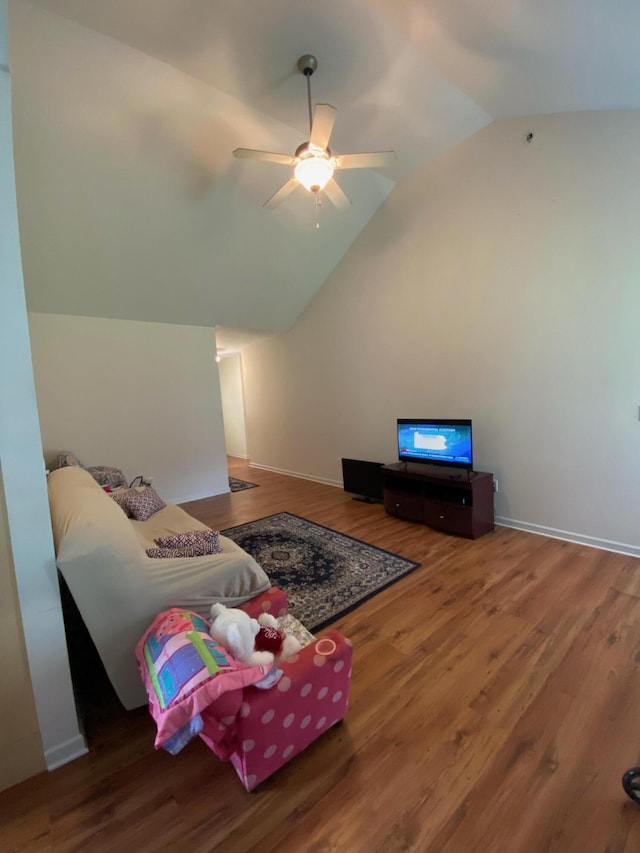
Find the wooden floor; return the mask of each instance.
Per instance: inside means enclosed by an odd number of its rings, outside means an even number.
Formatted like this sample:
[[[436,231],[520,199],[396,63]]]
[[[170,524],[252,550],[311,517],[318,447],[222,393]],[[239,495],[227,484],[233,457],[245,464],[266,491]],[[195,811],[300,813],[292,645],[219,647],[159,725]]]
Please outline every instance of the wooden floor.
[[[353,501],[339,489],[253,469],[241,460],[230,460],[230,473],[261,487],[185,505],[189,512],[220,529],[286,510],[422,562],[419,568],[335,624],[355,644],[351,704],[344,725],[329,732],[252,794],[246,793],[230,766],[222,764],[197,738],[176,757],[153,749],[154,726],[146,710],[123,712],[102,680],[95,681],[82,705],[90,754],[52,773],[43,774],[0,794],[0,850],[131,851],[157,850],[277,853],[548,853],[640,852],[640,807],[625,797],[619,781],[624,770],[640,762],[640,562],[632,558],[502,528],[472,543],[386,516],[381,506]]]

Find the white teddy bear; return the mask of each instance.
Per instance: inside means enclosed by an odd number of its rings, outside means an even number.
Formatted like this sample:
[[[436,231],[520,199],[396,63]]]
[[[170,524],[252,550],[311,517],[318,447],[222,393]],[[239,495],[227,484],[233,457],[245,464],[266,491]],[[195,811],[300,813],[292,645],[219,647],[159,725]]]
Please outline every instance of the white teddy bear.
[[[260,629],[259,622],[240,609],[228,608],[222,603],[214,603],[211,608],[211,617],[212,621],[209,633],[214,640],[228,650],[235,659],[251,665],[271,665],[274,661],[273,653],[266,651],[258,651],[254,649],[255,639]]]
[[[256,620],[240,609],[228,608],[219,602],[211,606],[211,626],[209,632],[212,638],[230,652],[235,659],[253,665],[268,665],[285,660],[298,652],[302,646],[293,635],[285,636],[278,631],[276,618],[269,614],[264,613]],[[276,655],[271,651],[254,649],[256,638],[261,628],[271,628],[279,637],[275,644],[281,644]]]

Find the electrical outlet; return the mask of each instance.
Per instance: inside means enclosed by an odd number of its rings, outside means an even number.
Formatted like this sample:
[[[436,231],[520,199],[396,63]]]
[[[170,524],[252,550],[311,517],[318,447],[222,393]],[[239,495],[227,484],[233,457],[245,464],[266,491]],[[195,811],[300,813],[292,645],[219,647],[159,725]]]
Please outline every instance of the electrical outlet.
[[[497,478],[494,478],[493,483],[493,488],[495,493],[498,493],[499,491],[499,482]]]

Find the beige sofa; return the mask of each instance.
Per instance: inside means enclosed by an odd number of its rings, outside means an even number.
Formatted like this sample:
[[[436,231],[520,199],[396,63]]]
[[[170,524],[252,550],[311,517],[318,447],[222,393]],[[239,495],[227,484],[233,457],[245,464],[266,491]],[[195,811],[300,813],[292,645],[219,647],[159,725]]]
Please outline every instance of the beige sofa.
[[[145,549],[155,547],[155,537],[208,528],[177,506],[170,504],[143,522],[131,520],[85,469],[73,466],[52,471],[47,480],[57,563],[101,658],[113,687],[125,708],[130,709],[146,704],[147,697],[137,671],[133,648],[158,612],[173,606],[186,607],[208,618],[211,605],[219,600],[233,607],[270,588],[270,580],[255,560],[228,538],[220,537],[222,553],[200,557],[156,559],[147,556]]]

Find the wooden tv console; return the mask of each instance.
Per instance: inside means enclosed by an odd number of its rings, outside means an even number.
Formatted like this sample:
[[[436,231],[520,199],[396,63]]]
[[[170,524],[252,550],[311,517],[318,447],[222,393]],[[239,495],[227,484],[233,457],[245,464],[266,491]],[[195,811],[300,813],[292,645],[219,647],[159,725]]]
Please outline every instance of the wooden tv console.
[[[451,533],[475,539],[494,529],[493,482],[493,473],[461,471],[413,463],[400,462],[383,466],[384,504],[386,512],[406,520],[421,523]]]

